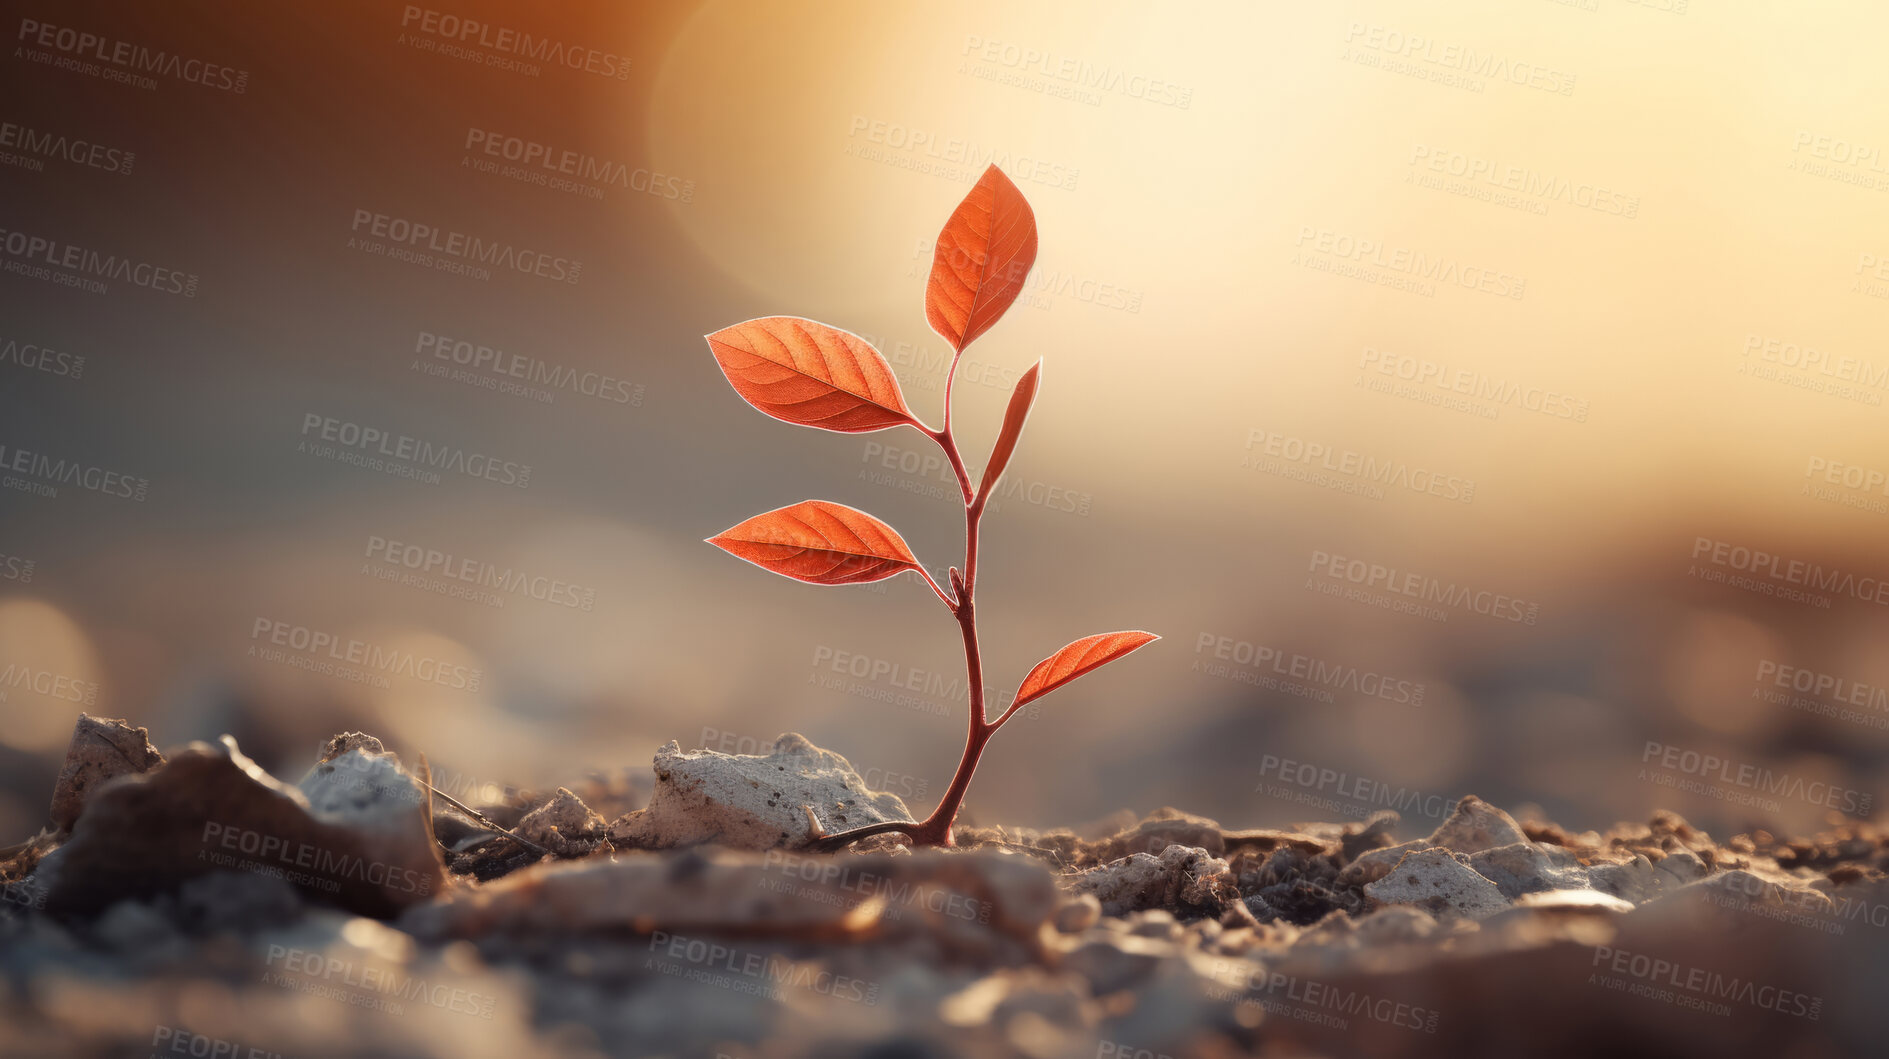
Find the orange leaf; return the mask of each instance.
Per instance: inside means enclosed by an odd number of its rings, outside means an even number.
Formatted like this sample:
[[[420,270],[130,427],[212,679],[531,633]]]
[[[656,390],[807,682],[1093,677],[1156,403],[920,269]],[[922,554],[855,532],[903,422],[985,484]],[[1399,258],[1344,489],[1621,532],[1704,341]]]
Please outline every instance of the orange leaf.
[[[931,327],[960,352],[1004,314],[1020,293],[1037,254],[1037,234],[1033,212],[1021,192],[997,166],[991,165],[949,218],[938,236],[926,294],[926,314]]]
[[[725,376],[742,397],[761,412],[787,422],[840,432],[869,432],[904,424],[918,425],[904,401],[897,380],[883,356],[859,336],[808,319],[778,316],[746,321],[705,336]]]
[[[991,495],[1014,452],[1037,391],[1042,363],[1040,359],[1026,371],[1013,391],[998,438],[994,446],[979,486],[980,495]]]
[[[808,500],[753,517],[706,541],[776,574],[815,584],[834,585],[878,581],[920,565],[897,531],[873,516],[844,505],[825,501]]]
[[[1155,634],[1139,631],[1120,631],[1089,636],[1073,642],[1036,665],[1025,678],[1012,705],[1012,709],[1049,692],[1104,664],[1129,653],[1159,638]]]

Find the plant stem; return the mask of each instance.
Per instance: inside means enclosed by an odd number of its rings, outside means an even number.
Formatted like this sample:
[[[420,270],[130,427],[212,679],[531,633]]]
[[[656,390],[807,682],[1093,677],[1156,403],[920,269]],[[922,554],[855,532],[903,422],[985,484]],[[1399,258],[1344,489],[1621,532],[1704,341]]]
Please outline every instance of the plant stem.
[[[975,620],[974,597],[980,524],[993,483],[982,482],[974,493],[953,433],[951,418],[951,390],[960,351],[948,371],[944,402],[944,422],[941,430],[920,429],[941,446],[958,479],[965,503],[965,551],[963,572],[956,600],[948,599],[927,573],[926,578],[960,624],[965,651],[969,697],[967,743],[953,779],[931,815],[921,822],[885,822],[818,837],[808,848],[821,852],[834,852],[857,840],[877,834],[904,833],[917,845],[953,846],[954,823],[984,749],[994,732],[1015,712],[1014,706],[995,722],[987,720],[981,654]]]

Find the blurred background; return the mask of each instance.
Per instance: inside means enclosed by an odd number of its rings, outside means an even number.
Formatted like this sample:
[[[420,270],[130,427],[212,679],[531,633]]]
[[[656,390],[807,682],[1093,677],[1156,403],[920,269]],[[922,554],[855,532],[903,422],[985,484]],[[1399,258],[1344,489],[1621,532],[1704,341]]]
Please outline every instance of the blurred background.
[[[263,765],[297,777],[332,731],[361,727],[429,760],[451,791],[552,784],[646,762],[664,741],[749,753],[796,729],[927,812],[948,783],[964,733],[962,655],[951,620],[917,580],[825,590],[762,574],[701,542],[749,515],[814,496],[869,510],[895,525],[934,570],[959,560],[961,519],[936,450],[911,430],[836,436],[767,420],[731,392],[700,336],[756,315],[803,314],[867,336],[893,362],[914,410],[937,422],[947,348],[922,315],[932,237],[987,163],[1002,165],[1034,205],[1042,247],[1027,293],[965,356],[954,407],[970,464],[980,467],[1016,374],[1042,356],[1045,382],[1001,501],[986,520],[979,610],[991,681],[1011,689],[1036,660],[1085,633],[1143,627],[1166,638],[1022,713],[987,755],[966,810],[971,820],[1045,827],[1171,804],[1239,826],[1354,818],[1391,806],[1422,834],[1465,792],[1590,828],[1670,808],[1713,830],[1816,830],[1834,814],[1873,815],[1889,749],[1884,399],[1889,393],[1889,114],[1878,12],[1826,3],[1775,11],[1681,0],[1290,5],[703,3],[295,4],[255,8],[8,3],[0,182],[0,833],[35,832],[77,712],[127,718],[166,747],[231,731]]]

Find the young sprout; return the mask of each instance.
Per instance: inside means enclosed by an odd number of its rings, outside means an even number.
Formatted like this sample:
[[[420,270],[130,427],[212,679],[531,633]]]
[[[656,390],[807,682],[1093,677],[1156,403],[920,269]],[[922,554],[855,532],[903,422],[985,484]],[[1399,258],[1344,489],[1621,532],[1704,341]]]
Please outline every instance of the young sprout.
[[[955,349],[945,384],[942,427],[931,429],[908,408],[891,368],[880,353],[856,335],[809,319],[777,316],[749,320],[705,336],[718,364],[739,395],[761,412],[783,421],[837,432],[862,433],[909,425],[939,444],[958,481],[964,502],[965,548],[962,565],[950,568],[948,589],[939,585],[893,528],[871,515],[841,504],[812,499],[754,516],[707,541],[771,572],[814,584],[835,585],[878,581],[909,570],[920,575],[958,621],[964,645],[969,693],[969,730],[964,752],[951,784],[930,816],[920,822],[883,822],[827,836],[814,819],[814,850],[834,851],[871,834],[903,833],[917,845],[952,846],[952,827],[986,743],[1021,707],[1076,678],[1159,638],[1140,630],[1107,633],[1080,638],[1041,661],[1025,677],[1011,706],[993,720],[988,717],[975,611],[980,521],[1015,449],[1039,387],[1041,359],[1019,378],[983,474],[973,488],[952,429],[952,382],[964,349],[999,320],[1019,295],[1038,251],[1034,214],[1019,189],[993,164],[955,210],[939,234],[926,292],[926,320]]]

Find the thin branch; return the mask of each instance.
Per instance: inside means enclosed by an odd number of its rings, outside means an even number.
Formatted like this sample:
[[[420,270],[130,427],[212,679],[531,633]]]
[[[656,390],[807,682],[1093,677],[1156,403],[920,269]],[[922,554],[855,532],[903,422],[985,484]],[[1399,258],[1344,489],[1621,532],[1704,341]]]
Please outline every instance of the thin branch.
[[[998,718],[989,726],[993,731],[1001,726],[1013,715],[1017,712],[1019,708],[1030,700],[1023,700],[1014,703]]]
[[[934,592],[955,615],[959,604],[948,597],[925,568],[921,564],[915,567]]]
[[[544,856],[552,856],[551,851],[546,848],[520,836],[511,830],[500,825],[483,814],[428,784],[429,789],[438,797],[454,808],[466,814],[489,829],[509,837],[521,845]]]
[[[949,426],[943,430],[933,431],[921,427],[924,433],[940,446],[948,460],[958,480],[964,501],[968,506],[972,501],[973,493],[968,474]]]

